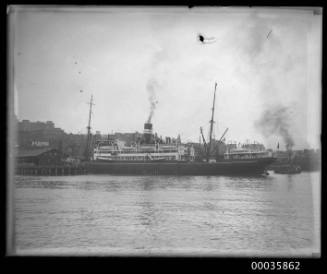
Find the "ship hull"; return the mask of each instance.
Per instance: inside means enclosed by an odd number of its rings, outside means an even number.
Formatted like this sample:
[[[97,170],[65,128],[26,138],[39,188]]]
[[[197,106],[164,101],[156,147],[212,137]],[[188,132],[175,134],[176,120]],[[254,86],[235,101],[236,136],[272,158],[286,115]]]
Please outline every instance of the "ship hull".
[[[274,158],[262,158],[258,159],[244,160],[234,161],[221,161],[213,163],[201,162],[126,162],[115,162],[93,161],[87,163],[86,166],[89,174],[109,174],[132,175],[222,175],[255,174],[263,174],[266,170],[267,166],[271,164],[274,160]]]

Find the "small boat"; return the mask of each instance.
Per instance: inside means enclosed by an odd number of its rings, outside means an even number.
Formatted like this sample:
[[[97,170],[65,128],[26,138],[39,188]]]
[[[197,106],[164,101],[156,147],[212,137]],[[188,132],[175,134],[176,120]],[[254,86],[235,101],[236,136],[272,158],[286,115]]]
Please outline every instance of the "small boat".
[[[278,174],[296,174],[301,173],[301,167],[297,165],[288,164],[286,165],[282,165],[274,167],[274,172]]]

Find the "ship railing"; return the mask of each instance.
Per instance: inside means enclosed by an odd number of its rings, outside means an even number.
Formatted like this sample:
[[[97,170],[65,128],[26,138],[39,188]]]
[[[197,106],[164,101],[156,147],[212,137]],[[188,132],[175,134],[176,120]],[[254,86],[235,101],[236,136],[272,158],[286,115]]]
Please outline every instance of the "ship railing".
[[[231,151],[224,153],[227,154],[268,154],[268,151],[254,151],[238,150],[229,150]]]
[[[159,150],[156,152],[161,153],[176,153],[179,151],[177,150]]]

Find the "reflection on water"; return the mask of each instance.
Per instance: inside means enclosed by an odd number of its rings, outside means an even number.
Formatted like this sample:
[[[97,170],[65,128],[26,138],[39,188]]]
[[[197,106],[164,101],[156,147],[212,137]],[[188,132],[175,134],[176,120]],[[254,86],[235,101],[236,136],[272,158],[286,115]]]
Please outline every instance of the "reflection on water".
[[[314,214],[312,184],[319,184],[319,174],[302,173],[294,175],[285,175],[273,174],[269,176],[245,177],[203,176],[176,177],[172,176],[97,176],[91,175],[56,177],[16,177],[16,245],[18,252],[56,254],[78,254],[82,253],[91,254],[177,254],[240,255],[302,255],[311,256],[314,249]]]

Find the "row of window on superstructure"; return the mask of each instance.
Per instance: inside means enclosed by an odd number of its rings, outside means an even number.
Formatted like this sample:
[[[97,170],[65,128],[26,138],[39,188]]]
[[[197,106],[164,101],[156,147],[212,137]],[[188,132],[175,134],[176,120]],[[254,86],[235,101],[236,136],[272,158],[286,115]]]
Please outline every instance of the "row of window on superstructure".
[[[137,152],[135,151],[120,151],[104,150],[98,150],[100,151],[96,151],[96,153],[101,154],[105,154],[115,152],[126,154],[132,154]],[[160,151],[154,151],[150,150],[148,151],[143,151],[143,152],[147,152],[164,153],[175,153],[178,151],[176,150],[170,150],[162,151],[158,150]],[[142,153],[142,152],[138,152],[141,153]]]

